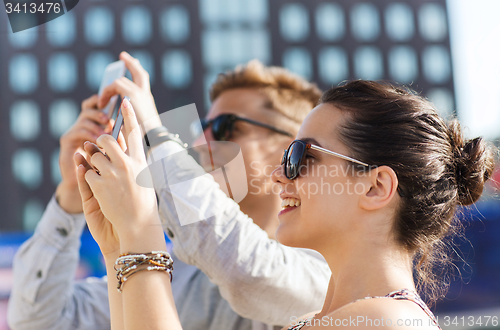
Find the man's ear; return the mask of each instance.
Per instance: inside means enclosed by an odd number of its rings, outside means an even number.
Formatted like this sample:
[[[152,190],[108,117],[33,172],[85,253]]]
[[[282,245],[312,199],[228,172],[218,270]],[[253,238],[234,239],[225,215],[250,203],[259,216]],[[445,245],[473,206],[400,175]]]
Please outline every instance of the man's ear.
[[[366,178],[369,180],[370,188],[365,194],[361,196],[360,203],[360,207],[366,210],[375,210],[383,207],[390,203],[396,193],[398,185],[398,179],[396,174],[393,169],[388,166],[381,166],[371,170],[370,175]]]

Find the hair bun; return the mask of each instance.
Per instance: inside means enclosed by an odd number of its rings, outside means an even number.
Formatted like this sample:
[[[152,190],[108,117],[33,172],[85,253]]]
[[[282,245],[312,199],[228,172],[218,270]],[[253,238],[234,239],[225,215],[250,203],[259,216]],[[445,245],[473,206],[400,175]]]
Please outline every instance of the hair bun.
[[[492,149],[489,145],[483,138],[479,137],[470,140],[464,141],[460,126],[456,119],[449,126],[452,145],[454,153],[454,161],[456,178],[458,193],[458,200],[461,205],[469,205],[475,203],[480,197],[483,191],[485,182],[490,178],[494,170],[494,159]]]

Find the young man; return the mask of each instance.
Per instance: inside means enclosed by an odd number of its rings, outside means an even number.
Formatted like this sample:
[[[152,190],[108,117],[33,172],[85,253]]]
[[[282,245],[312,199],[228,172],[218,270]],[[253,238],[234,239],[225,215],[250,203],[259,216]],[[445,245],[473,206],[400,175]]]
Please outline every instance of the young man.
[[[173,293],[184,329],[270,329],[263,323],[282,326],[290,322],[290,316],[308,313],[321,298],[328,284],[330,273],[324,261],[306,251],[284,247],[273,240],[280,204],[279,197],[271,192],[268,174],[279,164],[280,156],[295,135],[302,120],[319,99],[320,91],[313,85],[282,69],[262,67],[257,61],[224,75],[213,85],[211,93],[212,103],[207,119],[216,119],[222,114],[231,114],[271,126],[274,130],[237,119],[224,133],[228,140],[240,144],[250,185],[247,197],[237,204],[230,200],[224,212],[208,220],[181,227],[173,209],[171,192],[161,188],[157,189],[160,205],[160,215],[167,233],[174,243],[174,252],[182,256],[183,261],[199,266],[207,275],[197,268],[176,260]],[[85,224],[76,182],[75,166],[71,158],[85,140],[93,141],[101,132],[96,128],[103,120],[98,117],[96,110],[106,103],[106,99],[117,93],[130,96],[139,120],[148,123],[147,131],[161,125],[161,121],[149,120],[157,115],[147,73],[131,56],[123,52],[120,57],[125,62],[133,77],[133,82],[123,78],[108,87],[100,100],[94,96],[82,103],[82,113],[78,121],[61,140],[61,170],[63,179],[39,224],[35,233],[21,248],[14,261],[14,286],[9,303],[8,321],[12,329],[108,329],[110,325],[106,281],[102,279],[89,279],[74,283],[73,279],[78,260],[79,237]],[[195,210],[209,198],[229,199],[221,194],[211,196],[196,194],[183,197],[188,201],[187,210]],[[149,156],[177,151],[181,146],[169,140],[153,148]],[[204,132],[208,142],[214,138],[213,124]],[[178,165],[173,161],[168,170],[182,174]],[[281,310],[267,308],[276,305],[282,306]],[[213,185],[207,184],[206,190],[214,189]],[[110,285],[115,285],[115,279],[110,279]],[[302,287],[302,293],[297,292],[296,287]],[[93,132],[90,138],[85,131]],[[291,136],[277,132],[289,132]]]

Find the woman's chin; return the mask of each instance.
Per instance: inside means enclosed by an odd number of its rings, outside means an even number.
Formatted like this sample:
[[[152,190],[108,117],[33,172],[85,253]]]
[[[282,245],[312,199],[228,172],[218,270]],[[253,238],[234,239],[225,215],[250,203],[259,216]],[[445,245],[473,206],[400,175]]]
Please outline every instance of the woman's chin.
[[[303,247],[301,244],[300,240],[301,236],[299,233],[294,233],[291,229],[289,224],[285,224],[281,223],[280,224],[277,229],[276,232],[275,236],[278,242],[284,245],[291,247]]]

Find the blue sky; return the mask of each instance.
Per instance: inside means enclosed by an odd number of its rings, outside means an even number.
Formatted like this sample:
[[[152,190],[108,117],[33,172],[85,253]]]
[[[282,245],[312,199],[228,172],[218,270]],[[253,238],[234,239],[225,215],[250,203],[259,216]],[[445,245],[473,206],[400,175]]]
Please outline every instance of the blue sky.
[[[457,103],[457,111],[460,121],[469,129],[465,131],[466,136],[471,137],[480,135],[490,139],[500,138],[500,21],[498,17],[500,10],[500,0],[447,0],[450,22],[450,29],[455,88]]]

